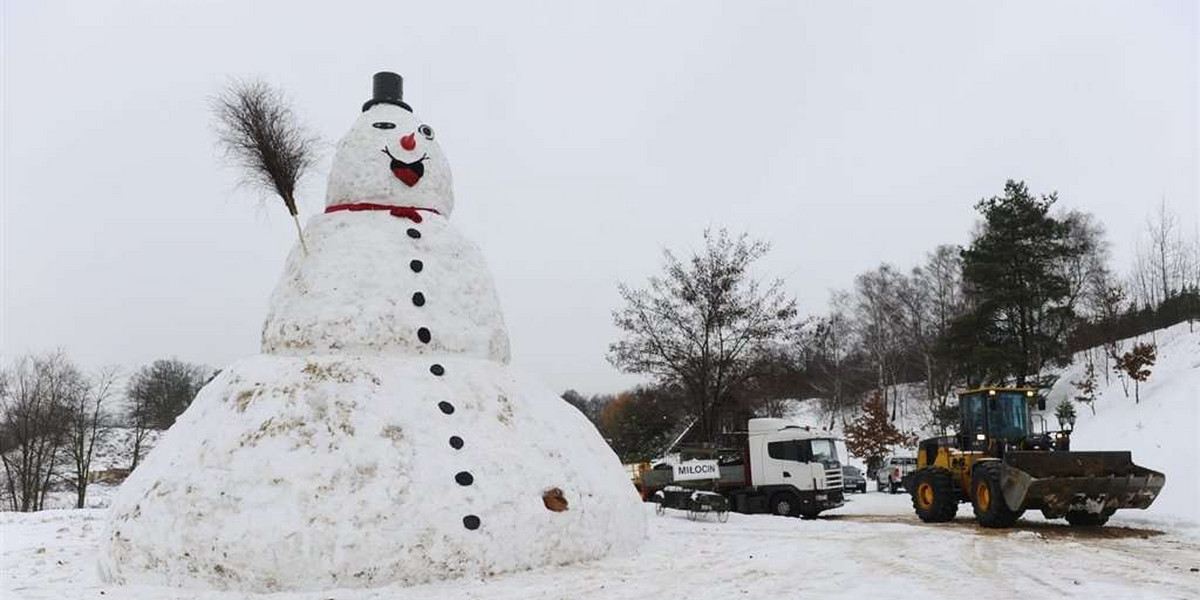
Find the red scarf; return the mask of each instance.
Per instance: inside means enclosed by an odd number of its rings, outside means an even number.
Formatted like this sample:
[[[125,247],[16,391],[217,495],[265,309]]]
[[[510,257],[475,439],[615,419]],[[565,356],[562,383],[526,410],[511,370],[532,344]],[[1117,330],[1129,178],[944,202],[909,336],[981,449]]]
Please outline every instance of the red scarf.
[[[430,208],[410,206],[400,206],[381,204],[362,202],[364,203],[352,203],[340,204],[329,206],[324,210],[326,214],[346,210],[354,212],[361,211],[386,210],[394,217],[403,218],[407,218],[416,223],[420,223],[424,220],[418,211],[425,211],[440,215],[442,214],[438,210]]]

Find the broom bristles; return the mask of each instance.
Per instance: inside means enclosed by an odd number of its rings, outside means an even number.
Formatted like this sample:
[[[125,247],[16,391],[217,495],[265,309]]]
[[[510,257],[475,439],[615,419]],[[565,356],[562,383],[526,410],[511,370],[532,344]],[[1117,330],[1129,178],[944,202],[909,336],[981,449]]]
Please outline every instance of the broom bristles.
[[[294,113],[287,105],[282,94],[261,80],[240,81],[235,79],[212,102],[218,141],[228,159],[242,168],[242,182],[257,188],[264,192],[277,194],[295,222],[302,247],[307,252],[299,222],[294,193],[300,179],[316,161],[315,150],[319,140],[298,123]]]

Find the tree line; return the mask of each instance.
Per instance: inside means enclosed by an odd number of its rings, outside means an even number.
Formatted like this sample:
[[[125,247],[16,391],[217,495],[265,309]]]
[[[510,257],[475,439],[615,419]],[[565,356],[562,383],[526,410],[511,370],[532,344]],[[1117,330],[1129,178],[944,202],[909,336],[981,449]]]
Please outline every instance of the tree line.
[[[933,420],[924,426],[945,431],[958,421],[954,392],[961,387],[989,384],[1047,387],[1076,352],[1096,346],[1110,348],[1100,370],[1135,385],[1153,359],[1153,343],[1124,350],[1119,341],[1200,316],[1200,236],[1187,236],[1177,217],[1162,204],[1149,217],[1133,263],[1123,276],[1113,267],[1105,228],[1091,213],[1062,207],[1056,193],[1034,194],[1024,182],[1009,180],[1000,194],[975,203],[979,216],[967,246],[935,245],[919,265],[902,267],[885,262],[856,276],[850,289],[833,291],[824,315],[801,316],[783,281],[755,278],[753,265],[769,251],[768,243],[723,231],[705,231],[703,247],[686,257],[665,250],[662,271],[641,286],[619,285],[622,302],[612,316],[622,335],[610,347],[608,358],[620,371],[648,376],[652,383],[622,393],[585,398],[569,389],[563,397],[590,417],[624,461],[654,459],[683,434],[692,442],[716,444],[724,432],[744,430],[747,417],[780,416],[787,399],[820,398],[830,427],[838,424],[881,437],[911,439],[911,432],[888,431],[902,409],[899,384],[919,385]]]
[[[146,441],[152,430],[167,430],[216,372],[209,368],[173,359],[157,360],[131,374],[124,389],[119,389],[119,370],[110,366],[88,374],[61,351],[23,356],[0,368],[0,459],[4,474],[0,496],[6,510],[27,512],[45,509],[49,492],[64,489],[75,492],[75,507],[84,508],[97,451],[120,429],[126,429],[129,447],[120,449],[130,457],[129,470],[135,469],[146,451]]]

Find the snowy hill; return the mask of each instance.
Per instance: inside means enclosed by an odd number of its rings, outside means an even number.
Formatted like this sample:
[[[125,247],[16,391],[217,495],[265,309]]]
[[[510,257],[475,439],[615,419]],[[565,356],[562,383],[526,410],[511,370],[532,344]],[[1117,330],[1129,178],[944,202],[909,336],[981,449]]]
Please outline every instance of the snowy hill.
[[[1135,404],[1133,382],[1128,382],[1128,397],[1117,373],[1111,373],[1105,382],[1103,356],[1099,348],[1078,353],[1070,366],[1058,373],[1059,379],[1047,394],[1047,410],[1041,413],[1050,429],[1059,428],[1053,412],[1059,401],[1080,395],[1073,382],[1083,379],[1089,351],[1096,364],[1098,389],[1094,405],[1095,415],[1087,405],[1076,403],[1077,423],[1072,438],[1072,450],[1130,450],[1135,463],[1165,473],[1168,482],[1153,506],[1146,511],[1122,511],[1117,514],[1125,520],[1136,521],[1141,517],[1160,522],[1171,519],[1200,527],[1200,353],[1200,323],[1192,332],[1186,322],[1132,339],[1122,340],[1120,347],[1127,351],[1136,342],[1157,342],[1157,361],[1148,380],[1140,386],[1140,402]],[[897,386],[900,400],[896,423],[901,430],[917,432],[922,438],[938,434],[927,426],[931,420],[920,383]],[[824,410],[818,398],[792,401],[784,417],[802,425],[829,427],[832,417]],[[842,435],[841,420],[833,419],[833,433]],[[850,463],[861,466],[861,462],[852,458]]]
[[[1095,416],[1086,405],[1076,404],[1078,419],[1072,438],[1072,450],[1131,450],[1134,463],[1166,473],[1167,483],[1154,505],[1146,511],[1122,511],[1118,514],[1127,519],[1143,515],[1184,520],[1200,526],[1200,388],[1200,324],[1191,332],[1186,322],[1139,337],[1136,341],[1157,341],[1158,357],[1149,379],[1140,386],[1140,403],[1135,403],[1133,386],[1130,381],[1128,398],[1114,372],[1105,383],[1099,351],[1095,351],[1099,388],[1095,405]],[[1086,362],[1086,351],[1078,354],[1049,393],[1046,415],[1047,423],[1054,424],[1053,410],[1059,401],[1080,394],[1071,382],[1083,379]],[[1122,348],[1128,350],[1136,340],[1124,340]]]

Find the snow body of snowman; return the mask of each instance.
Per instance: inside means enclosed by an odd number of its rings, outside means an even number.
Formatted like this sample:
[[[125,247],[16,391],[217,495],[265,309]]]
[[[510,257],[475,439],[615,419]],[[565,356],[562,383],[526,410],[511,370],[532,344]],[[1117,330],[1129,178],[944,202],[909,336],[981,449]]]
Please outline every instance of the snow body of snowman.
[[[264,324],[262,354],[229,365],[207,386],[122,487],[112,507],[102,544],[100,571],[108,582],[263,591],[368,587],[479,575],[592,559],[636,548],[644,536],[646,517],[619,461],[587,419],[551,391],[510,371],[508,338],[491,279],[478,250],[448,223],[453,206],[450,171],[431,129],[402,101],[399,75],[376,74],[374,97],[337,149],[329,181],[326,213],[310,220],[306,228],[307,256],[293,248]]]

